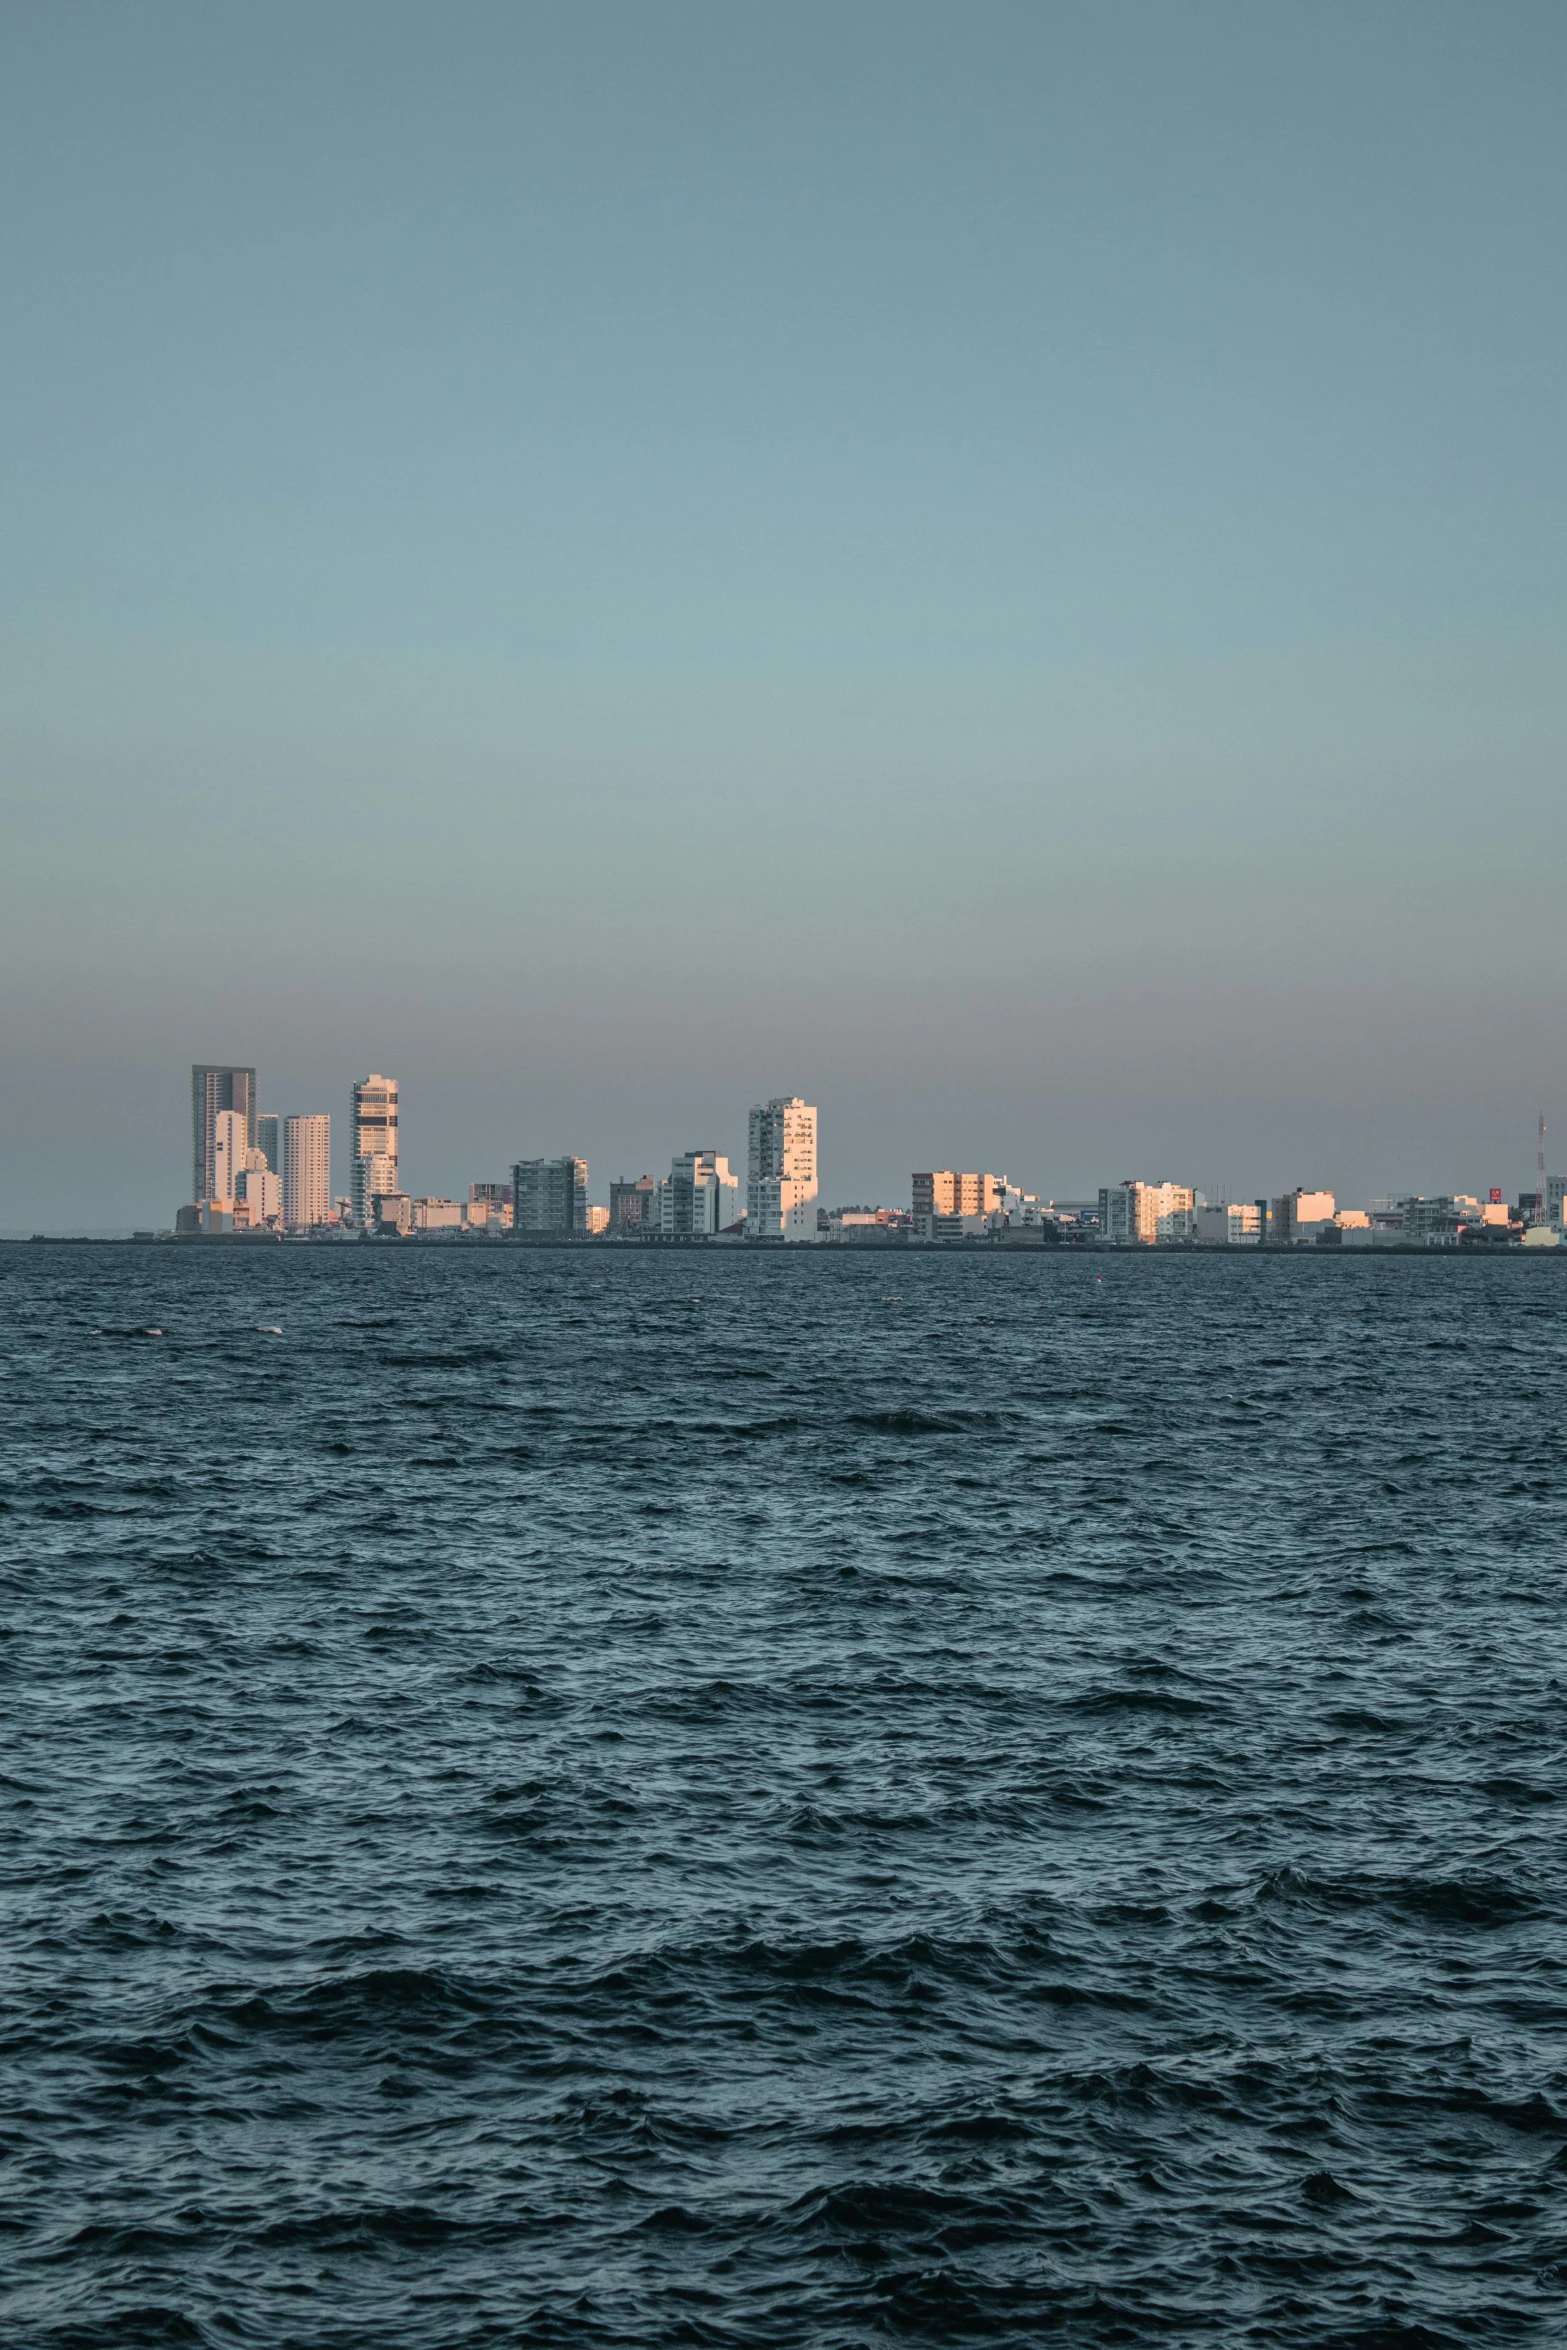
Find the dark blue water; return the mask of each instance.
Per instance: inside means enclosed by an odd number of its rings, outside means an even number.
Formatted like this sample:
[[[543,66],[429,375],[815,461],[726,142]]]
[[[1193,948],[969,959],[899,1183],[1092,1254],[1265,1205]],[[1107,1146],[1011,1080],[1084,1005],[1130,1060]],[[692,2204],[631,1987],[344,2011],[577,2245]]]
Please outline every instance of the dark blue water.
[[[1566,1267],[1534,1261],[235,1249],[30,1247],[1,1251],[4,1989],[0,2059],[0,2342],[14,2346],[262,2345],[279,2350],[454,2350],[467,2345],[1463,2345],[1567,2340]]]

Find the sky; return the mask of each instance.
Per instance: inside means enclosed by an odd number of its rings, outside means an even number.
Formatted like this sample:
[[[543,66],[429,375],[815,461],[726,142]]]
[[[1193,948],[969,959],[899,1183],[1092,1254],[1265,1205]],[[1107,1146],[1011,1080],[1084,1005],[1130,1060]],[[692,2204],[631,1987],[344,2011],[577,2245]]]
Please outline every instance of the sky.
[[[823,1197],[906,1204],[912,1167],[988,1167],[1058,1198],[1137,1174],[1248,1197],[1305,1182],[1341,1195],[1530,1184],[1538,1109],[1567,1137],[1558,911],[1565,862],[1567,13],[1556,0],[1042,0],[424,4],[6,4],[0,24],[0,1229],[167,1226],[188,1188],[190,1063],[257,1064],[264,1108],[331,1111],[342,1185],[349,1084],[373,1068],[400,1078],[407,1187],[451,1194],[529,1154],[587,1155],[592,1196],[697,1144],[743,1159],[748,1104],[793,1091],[821,1105]]]

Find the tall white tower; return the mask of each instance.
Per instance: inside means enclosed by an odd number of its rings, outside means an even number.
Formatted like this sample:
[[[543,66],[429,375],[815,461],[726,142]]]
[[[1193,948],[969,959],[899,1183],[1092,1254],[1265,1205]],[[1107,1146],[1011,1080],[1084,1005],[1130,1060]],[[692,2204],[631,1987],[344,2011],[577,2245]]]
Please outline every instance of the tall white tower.
[[[797,1097],[779,1097],[752,1107],[749,1120],[747,1183],[747,1231],[750,1236],[802,1242],[817,1240],[817,1109]]]
[[[331,1213],[330,1162],[330,1116],[326,1113],[291,1115],[283,1123],[283,1220],[289,1228],[306,1229],[327,1223]]]

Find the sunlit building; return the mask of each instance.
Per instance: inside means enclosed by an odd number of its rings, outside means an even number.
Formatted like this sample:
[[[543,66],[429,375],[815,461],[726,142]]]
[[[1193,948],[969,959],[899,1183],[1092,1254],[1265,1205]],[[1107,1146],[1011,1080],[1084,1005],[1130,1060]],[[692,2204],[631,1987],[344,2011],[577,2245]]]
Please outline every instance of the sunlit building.
[[[283,1122],[283,1220],[291,1229],[308,1229],[326,1224],[332,1214],[330,1180],[330,1115],[323,1113],[292,1115]]]
[[[1005,1178],[988,1173],[962,1172],[948,1168],[914,1173],[911,1178],[912,1210],[915,1216],[985,1217],[1001,1209],[1007,1186]]]
[[[265,1155],[248,1139],[249,1121],[241,1111],[218,1111],[214,1117],[211,1165],[214,1188],[208,1197],[229,1203],[239,1196],[240,1178],[252,1171],[267,1171]]]
[[[752,1237],[814,1243],[818,1237],[816,1206],[818,1186],[817,1156],[818,1113],[799,1097],[778,1097],[753,1107],[749,1116],[746,1229]]]
[[[1336,1206],[1335,1194],[1328,1191],[1307,1191],[1298,1187],[1294,1192],[1274,1199],[1271,1204],[1268,1238],[1276,1245],[1297,1245],[1314,1242],[1322,1231],[1333,1224]]]
[[[224,1112],[235,1113],[244,1121],[246,1146],[256,1144],[256,1068],[197,1064],[192,1067],[193,1162],[192,1201],[197,1204],[218,1197],[232,1197],[232,1192],[215,1190],[216,1119]]]
[[[354,1219],[362,1230],[371,1222],[370,1202],[379,1196],[389,1196],[398,1192],[399,1117],[397,1081],[373,1073],[352,1087],[350,1137],[350,1180]]]
[[[276,1229],[281,1223],[281,1186],[278,1176],[263,1164],[242,1170],[236,1178],[233,1212],[235,1229]],[[263,1155],[258,1147],[254,1155],[259,1160]]]
[[[1104,1239],[1112,1245],[1153,1246],[1161,1240],[1170,1241],[1193,1238],[1191,1219],[1198,1202],[1194,1189],[1168,1183],[1150,1184],[1129,1180],[1102,1190],[1099,1196],[1100,1221]]]

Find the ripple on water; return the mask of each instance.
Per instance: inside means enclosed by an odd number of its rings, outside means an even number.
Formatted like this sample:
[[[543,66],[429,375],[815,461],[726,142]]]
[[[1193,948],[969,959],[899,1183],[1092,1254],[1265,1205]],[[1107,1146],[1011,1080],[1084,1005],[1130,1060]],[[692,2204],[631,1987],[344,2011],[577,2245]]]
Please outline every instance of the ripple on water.
[[[1567,1337],[1567,1290],[1545,1264],[910,1254],[897,1269],[845,1252],[704,1256],[651,1251],[72,1249],[0,1250],[8,1429],[0,1492],[6,1943],[0,2340],[17,2346],[461,2350],[467,2345],[1254,2344],[1276,2350],[1559,2342],[1567,2267],[1567,1856],[1560,1837],[1567,1443],[1552,1407]]]

